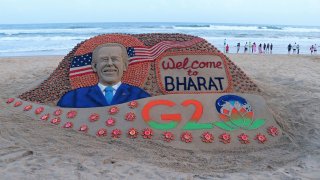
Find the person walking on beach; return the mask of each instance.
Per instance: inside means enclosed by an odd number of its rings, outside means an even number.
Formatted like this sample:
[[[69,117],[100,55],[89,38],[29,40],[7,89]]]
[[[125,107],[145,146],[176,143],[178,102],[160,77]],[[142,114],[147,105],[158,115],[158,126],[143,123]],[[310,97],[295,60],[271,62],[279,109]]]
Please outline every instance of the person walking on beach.
[[[267,49],[267,53],[269,53],[269,46],[270,46],[268,42],[267,46],[266,51]]]
[[[297,54],[299,54],[300,47],[298,43],[296,47],[297,47]]]
[[[273,46],[272,42],[270,45],[270,54],[272,54]]]
[[[317,54],[317,44],[315,44],[314,47],[313,52],[314,50],[314,54]]]
[[[226,39],[224,39],[224,53],[226,53]]]
[[[249,42],[249,46],[248,50],[252,49],[252,45],[250,40]]]
[[[291,52],[292,45],[289,43],[288,48],[288,54],[292,53]]]
[[[254,42],[252,46],[252,53],[256,53],[256,43]]]
[[[262,44],[260,43],[258,47],[259,52],[261,55],[262,51]]]
[[[229,51],[229,45],[227,43],[226,48],[226,53],[230,52]]]
[[[240,48],[240,43],[237,43],[237,54],[239,52]]]
[[[293,53],[294,55],[296,51],[296,41],[295,43],[292,47]]]
[[[263,49],[264,54],[266,50],[266,44],[264,42]]]
[[[244,48],[244,53],[246,53],[248,49],[248,45],[246,41]]]
[[[314,46],[312,45],[310,48],[311,55],[312,55],[314,50]]]

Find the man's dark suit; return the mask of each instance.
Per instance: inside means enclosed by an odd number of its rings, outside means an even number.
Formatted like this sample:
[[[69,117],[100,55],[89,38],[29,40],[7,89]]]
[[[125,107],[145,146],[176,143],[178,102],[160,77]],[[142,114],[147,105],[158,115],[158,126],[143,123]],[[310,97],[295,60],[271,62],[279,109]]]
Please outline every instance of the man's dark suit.
[[[59,101],[57,105],[61,107],[83,108],[96,107],[108,106],[110,105],[119,104],[142,98],[151,97],[148,93],[141,89],[137,87],[128,84],[122,83],[118,89],[113,97],[112,102],[108,104],[102,92],[98,85],[90,86],[77,89],[67,92]]]

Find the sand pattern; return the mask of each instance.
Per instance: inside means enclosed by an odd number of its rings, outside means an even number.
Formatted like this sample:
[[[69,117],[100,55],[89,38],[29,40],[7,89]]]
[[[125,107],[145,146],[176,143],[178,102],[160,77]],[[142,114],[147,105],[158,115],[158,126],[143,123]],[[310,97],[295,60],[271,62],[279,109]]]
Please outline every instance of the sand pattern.
[[[4,58],[0,60],[1,109],[0,116],[0,168],[1,179],[91,179],[95,178],[124,179],[141,178],[162,179],[166,178],[201,179],[223,178],[242,179],[267,179],[271,177],[275,179],[316,179],[320,177],[320,130],[319,116],[320,96],[319,72],[320,66],[320,58],[316,56],[259,55],[228,55],[262,90],[261,94],[266,100],[268,105],[278,119],[282,119],[280,125],[284,131],[284,135],[277,145],[257,150],[253,149],[244,151],[239,150],[219,151],[213,152],[182,150],[168,147],[160,143],[126,139],[102,141],[96,138],[75,132],[53,127],[52,125],[33,120],[20,111],[6,108],[6,99],[38,85],[56,68],[63,57],[28,57]]]

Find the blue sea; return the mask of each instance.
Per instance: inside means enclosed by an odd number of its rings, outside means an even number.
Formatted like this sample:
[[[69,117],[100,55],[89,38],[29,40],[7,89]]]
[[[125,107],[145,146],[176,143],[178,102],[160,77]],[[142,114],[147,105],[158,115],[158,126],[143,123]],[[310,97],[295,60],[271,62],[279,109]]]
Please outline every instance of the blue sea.
[[[205,39],[222,51],[225,38],[230,47],[230,53],[236,53],[236,45],[238,42],[242,45],[240,52],[243,53],[243,47],[246,42],[254,42],[258,45],[261,43],[273,43],[273,54],[287,54],[287,47],[289,43],[294,44],[295,42],[300,45],[300,54],[310,54],[309,49],[312,44],[320,45],[320,27],[302,26],[272,25],[259,25],[208,23],[133,23],[66,23],[44,24],[20,24],[0,25],[0,56],[18,56],[51,55],[66,55],[77,43],[97,35],[107,33],[128,33],[132,34],[149,33],[181,33],[193,35],[201,37]]]

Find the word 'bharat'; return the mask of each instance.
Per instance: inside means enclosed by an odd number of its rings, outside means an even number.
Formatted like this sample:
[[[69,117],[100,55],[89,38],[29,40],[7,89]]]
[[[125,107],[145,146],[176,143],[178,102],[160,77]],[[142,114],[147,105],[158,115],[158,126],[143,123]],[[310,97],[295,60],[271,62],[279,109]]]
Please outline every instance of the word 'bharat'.
[[[189,77],[176,77],[174,78],[170,76],[165,76],[165,87],[166,91],[187,91],[191,90],[195,91],[210,90],[223,90],[222,79],[223,81],[224,77],[216,77],[212,78],[212,77],[207,78],[201,77],[193,77],[195,78]]]

